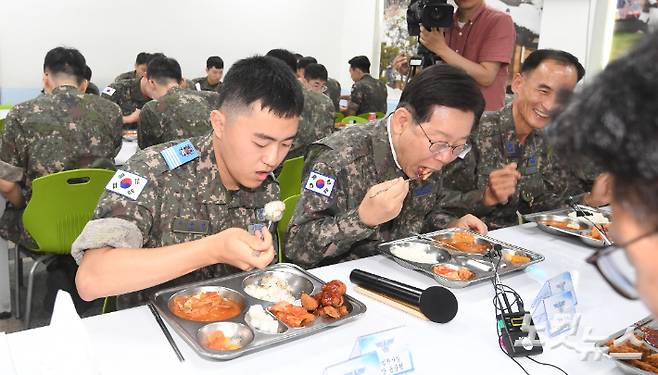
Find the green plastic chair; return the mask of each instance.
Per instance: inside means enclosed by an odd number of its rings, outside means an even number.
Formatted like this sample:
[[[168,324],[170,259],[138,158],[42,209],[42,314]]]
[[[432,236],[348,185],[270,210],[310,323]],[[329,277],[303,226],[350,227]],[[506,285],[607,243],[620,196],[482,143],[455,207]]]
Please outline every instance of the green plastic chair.
[[[283,201],[285,205],[285,209],[283,215],[281,219],[277,224],[278,253],[278,257],[279,263],[283,262],[283,245],[288,224],[291,218],[297,203],[300,198],[301,194],[297,194],[284,199]]]
[[[0,110],[10,110],[12,107],[13,109],[13,105],[0,105]],[[5,119],[3,118],[1,119],[0,120],[0,133],[2,133],[4,129],[5,121]]]
[[[114,171],[102,169],[77,169],[52,174],[35,179],[32,185],[32,196],[25,209],[22,218],[24,227],[38,245],[38,249],[28,249],[38,254],[44,254],[36,259],[30,271],[28,280],[25,321],[26,327],[30,328],[31,318],[31,310],[35,273],[39,265],[45,264],[58,255],[70,253],[72,244],[92,216],[101,194],[114,174]]]
[[[365,119],[361,117],[355,116],[347,116],[342,119],[343,124],[344,123],[349,124],[361,124],[366,123],[368,122],[367,117]]]
[[[280,188],[280,198],[284,200],[289,197],[296,194],[300,194],[302,182],[302,178],[304,163],[304,156],[301,156],[284,161],[281,172],[277,178]]]
[[[336,112],[335,115],[335,122],[341,122],[341,120],[345,117],[343,113],[340,112]]]

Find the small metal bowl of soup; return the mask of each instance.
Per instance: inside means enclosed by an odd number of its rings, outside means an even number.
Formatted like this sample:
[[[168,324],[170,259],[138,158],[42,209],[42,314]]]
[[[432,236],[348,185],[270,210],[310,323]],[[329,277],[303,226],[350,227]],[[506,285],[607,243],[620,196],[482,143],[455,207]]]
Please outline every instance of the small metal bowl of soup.
[[[182,319],[201,322],[211,322],[228,320],[240,315],[245,304],[245,297],[236,291],[227,288],[215,286],[203,286],[183,290],[171,296],[169,300],[168,307],[173,314]]]

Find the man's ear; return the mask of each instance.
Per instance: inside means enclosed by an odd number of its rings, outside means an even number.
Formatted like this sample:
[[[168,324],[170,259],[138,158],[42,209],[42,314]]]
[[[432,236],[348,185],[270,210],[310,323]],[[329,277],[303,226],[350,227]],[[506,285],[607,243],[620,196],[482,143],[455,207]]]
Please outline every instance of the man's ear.
[[[220,140],[222,139],[223,135],[226,125],[226,121],[227,119],[225,114],[220,110],[213,110],[210,114],[210,120],[213,130],[214,135]]]

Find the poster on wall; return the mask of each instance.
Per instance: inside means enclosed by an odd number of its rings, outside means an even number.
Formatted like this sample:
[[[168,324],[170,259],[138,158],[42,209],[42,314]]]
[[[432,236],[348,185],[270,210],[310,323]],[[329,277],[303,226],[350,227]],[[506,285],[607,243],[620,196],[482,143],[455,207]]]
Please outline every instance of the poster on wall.
[[[418,47],[417,37],[409,37],[407,29],[407,10],[411,0],[385,0],[384,13],[384,34],[382,40],[380,63],[380,76],[392,89],[401,89],[406,78],[393,68],[393,60],[400,54],[411,56],[415,55]],[[520,69],[520,65],[528,54],[535,50],[538,46],[543,0],[485,0],[486,6],[505,12],[511,16],[514,22],[517,36],[515,49],[510,68],[510,78]],[[458,1],[447,0],[457,9]]]
[[[658,29],[658,0],[616,0],[616,7],[613,38],[610,61],[624,54],[632,46],[647,33],[650,33]]]

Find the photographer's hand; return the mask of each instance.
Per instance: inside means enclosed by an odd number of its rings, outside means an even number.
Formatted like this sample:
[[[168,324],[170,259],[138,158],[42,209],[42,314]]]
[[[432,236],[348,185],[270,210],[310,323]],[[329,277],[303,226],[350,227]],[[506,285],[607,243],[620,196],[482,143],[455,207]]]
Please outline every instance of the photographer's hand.
[[[446,51],[450,49],[445,40],[444,33],[443,29],[434,28],[430,31],[426,29],[421,25],[420,30],[419,40],[421,44],[434,53],[438,56],[442,58]]]

